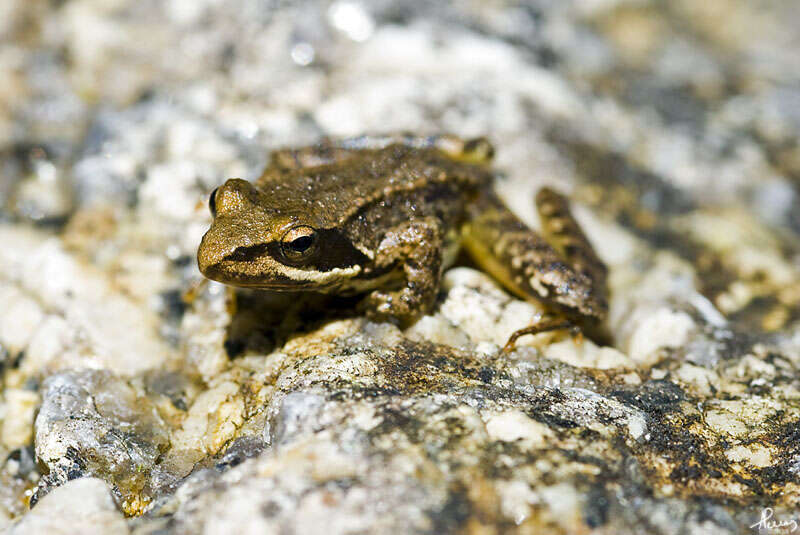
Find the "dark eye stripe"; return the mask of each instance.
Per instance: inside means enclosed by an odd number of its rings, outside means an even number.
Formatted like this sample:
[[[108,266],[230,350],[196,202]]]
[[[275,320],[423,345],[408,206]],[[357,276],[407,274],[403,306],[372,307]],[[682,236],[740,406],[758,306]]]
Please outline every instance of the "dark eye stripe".
[[[269,244],[260,244],[255,246],[240,247],[236,249],[230,254],[226,256],[226,260],[239,261],[250,261],[266,254],[269,248]]]

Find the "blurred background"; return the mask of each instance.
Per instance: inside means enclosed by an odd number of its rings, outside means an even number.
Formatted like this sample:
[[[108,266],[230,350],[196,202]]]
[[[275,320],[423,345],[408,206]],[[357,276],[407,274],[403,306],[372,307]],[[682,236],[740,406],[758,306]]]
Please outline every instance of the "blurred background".
[[[312,143],[323,137],[404,131],[488,137],[496,146],[497,190],[526,222],[536,224],[531,198],[540,185],[552,185],[573,199],[576,215],[611,271],[611,330],[621,365],[647,370],[660,363],[672,373],[684,362],[720,376],[698,387],[700,372],[676,381],[695,396],[772,395],[740,385],[726,390],[725,380],[763,373],[762,361],[726,376],[718,366],[754,353],[768,340],[784,358],[787,385],[796,377],[800,319],[800,4],[795,0],[585,0],[480,1],[80,0],[1,0],[0,5],[0,368],[3,374],[0,456],[17,464],[0,472],[0,528],[23,515],[29,502],[77,475],[94,474],[111,482],[126,514],[139,514],[157,497],[171,494],[196,462],[219,453],[241,430],[214,439],[179,429],[188,409],[222,375],[247,377],[236,357],[265,347],[262,309],[239,321],[240,329],[231,331],[221,288],[212,284],[195,307],[182,298],[200,277],[195,264],[197,246],[210,221],[207,194],[229,177],[257,178],[272,148]],[[174,400],[175,420],[160,427],[134,411],[112,423],[138,437],[136,458],[121,441],[127,462],[106,459],[84,440],[100,423],[85,428],[70,445],[83,453],[67,463],[62,432],[46,426],[62,417],[51,378],[120,400],[120,384]],[[781,443],[782,480],[750,466],[720,468],[735,484],[694,488],[693,470],[711,457],[681,462],[663,495],[682,488],[692,499],[708,495],[759,505],[756,495],[782,496],[782,485],[796,477],[796,432],[787,427]],[[696,444],[724,444],[710,442],[670,441],[656,456],[703,449]],[[647,411],[646,399],[672,403],[674,391],[649,390],[633,404]],[[92,381],[59,375],[73,369],[94,369]],[[774,425],[794,409],[751,417]],[[675,512],[657,498],[645,516]],[[512,503],[500,515],[505,523],[519,517]],[[168,377],[146,375],[155,369],[179,370]],[[759,486],[734,479],[745,471]],[[626,526],[634,532],[641,519],[628,518]],[[694,501],[685,509],[703,517]]]

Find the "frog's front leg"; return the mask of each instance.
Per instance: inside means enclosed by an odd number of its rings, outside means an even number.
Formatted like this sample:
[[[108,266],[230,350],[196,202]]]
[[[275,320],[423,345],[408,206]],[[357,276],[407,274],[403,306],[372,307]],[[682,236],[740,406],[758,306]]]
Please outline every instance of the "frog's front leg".
[[[402,270],[403,281],[401,288],[394,290],[377,289],[371,292],[361,304],[370,319],[381,321],[392,320],[406,326],[430,310],[434,304],[441,276],[443,247],[441,226],[438,220],[433,218],[424,218],[402,224],[388,232],[381,242],[376,253],[376,266],[378,270],[399,266]]]

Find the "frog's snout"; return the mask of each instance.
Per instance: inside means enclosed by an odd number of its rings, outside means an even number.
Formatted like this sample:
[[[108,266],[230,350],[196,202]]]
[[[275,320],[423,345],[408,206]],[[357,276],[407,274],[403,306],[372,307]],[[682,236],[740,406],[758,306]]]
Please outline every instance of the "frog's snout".
[[[224,254],[219,247],[213,244],[212,228],[208,230],[201,240],[197,255],[197,263],[199,271],[206,277],[215,280],[214,273],[214,266],[217,266],[224,256]]]
[[[233,251],[233,244],[237,243],[231,234],[229,226],[225,224],[218,224],[218,220],[215,219],[208,231],[204,235],[199,246],[197,256],[197,264],[200,271],[207,278],[221,282],[225,282],[225,274],[222,266],[225,260],[230,256]]]

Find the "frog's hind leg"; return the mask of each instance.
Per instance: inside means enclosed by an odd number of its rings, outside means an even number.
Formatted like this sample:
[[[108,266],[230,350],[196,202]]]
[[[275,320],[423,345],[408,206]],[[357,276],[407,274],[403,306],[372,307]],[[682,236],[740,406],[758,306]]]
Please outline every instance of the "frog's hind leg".
[[[600,260],[586,236],[570,211],[568,200],[562,195],[547,187],[538,190],[535,201],[540,218],[542,231],[548,241],[565,259],[570,266],[577,272],[591,279],[595,294],[601,294],[604,300],[607,283],[607,269],[604,263]]]
[[[580,336],[581,332],[580,328],[567,319],[554,317],[515,331],[511,335],[503,348],[504,353],[510,352],[514,349],[517,339],[525,335],[536,335],[541,333],[569,329],[573,336]]]
[[[585,296],[592,293],[591,280],[586,276],[575,271],[558,252],[538,233],[528,227],[491,192],[487,193],[470,206],[469,221],[462,227],[462,244],[474,261],[482,268],[518,297],[567,308],[581,309]]]
[[[555,247],[539,234],[526,226],[490,191],[472,205],[469,221],[463,228],[462,243],[474,261],[514,294],[526,300],[540,302],[557,315],[557,319],[538,324],[514,333],[506,347],[522,335],[562,329],[571,329],[577,324],[589,324],[603,319],[607,312],[604,266],[597,260],[598,267],[591,260],[596,258],[590,247],[587,253],[582,246],[589,243],[577,227],[566,206],[555,203],[563,198],[551,191],[537,199],[542,215],[546,235],[554,240]],[[596,273],[600,280],[598,285],[594,284]]]

